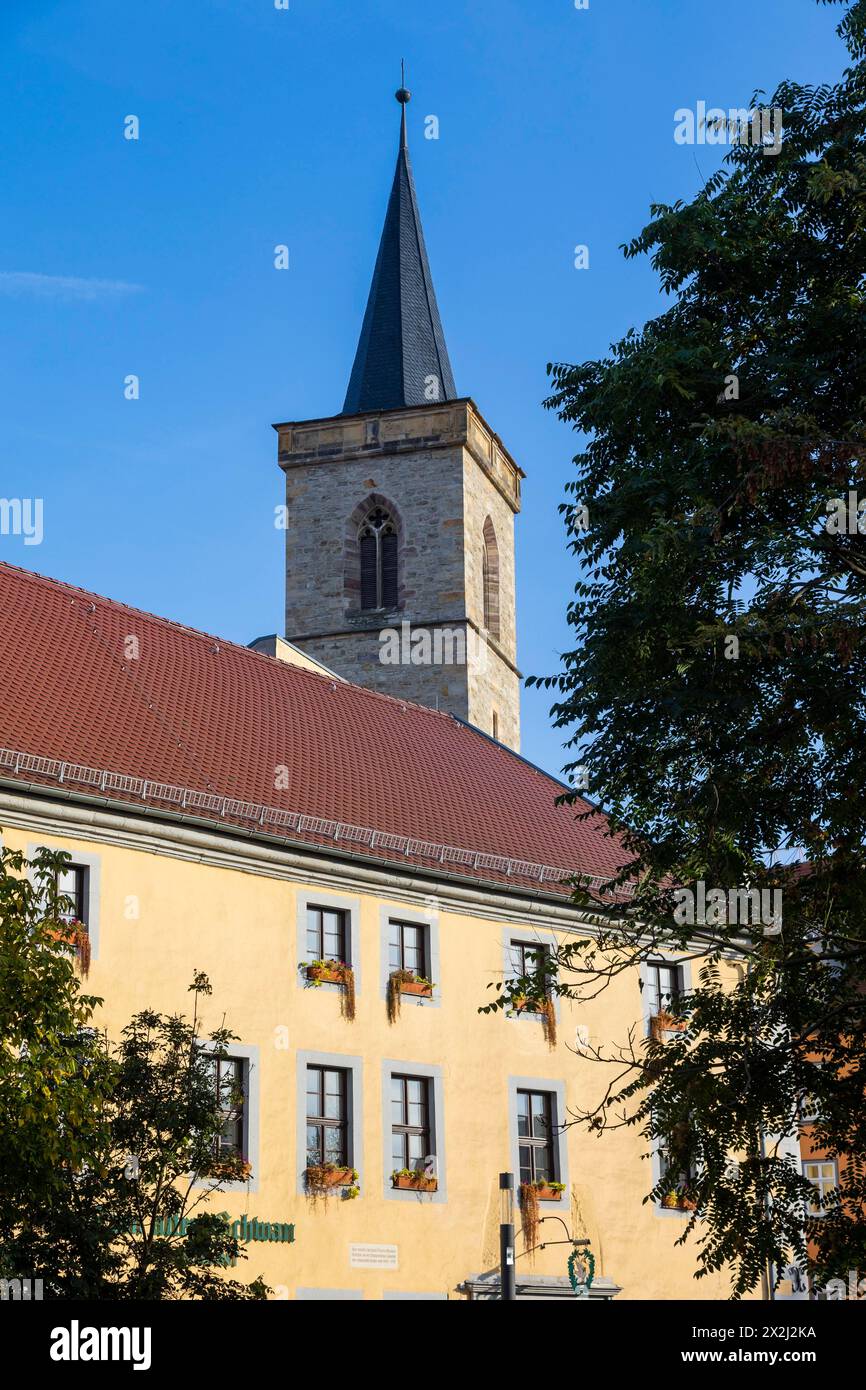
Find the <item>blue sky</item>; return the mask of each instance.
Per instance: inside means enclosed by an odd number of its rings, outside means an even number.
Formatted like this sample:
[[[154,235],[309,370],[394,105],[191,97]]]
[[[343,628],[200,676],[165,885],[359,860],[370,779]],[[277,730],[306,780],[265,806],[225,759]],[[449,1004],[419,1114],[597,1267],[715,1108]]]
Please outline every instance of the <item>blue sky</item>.
[[[5,211],[0,228],[0,404],[3,426],[0,496],[44,498],[44,539],[38,547],[0,534],[0,557],[240,642],[283,628],[283,534],[272,525],[282,486],[271,422],[335,414],[342,407],[393,171],[400,58],[407,61],[410,143],[432,269],[458,390],[470,395],[527,473],[518,531],[519,660],[524,673],[550,674],[569,639],[564,615],[576,575],[557,513],[576,447],[573,434],[543,408],[547,361],[588,359],[663,307],[648,263],[625,262],[618,247],[642,228],[651,202],[690,198],[724,151],[675,144],[673,111],[684,106],[745,106],[756,86],[771,92],[778,80],[832,81],[844,63],[836,10],[805,0],[594,0],[580,12],[571,0],[441,0],[292,0],[286,12],[269,0],[5,0],[0,11],[0,132]],[[563,734],[549,726],[550,694],[528,690],[523,697],[523,752],[555,773],[564,763]],[[273,247],[289,245],[291,269],[274,270]],[[139,375],[140,400],[124,400],[124,378]],[[590,247],[589,270],[573,268],[576,244]],[[140,119],[140,140],[124,140],[124,117]],[[424,117],[439,118],[439,140],[424,139]]]

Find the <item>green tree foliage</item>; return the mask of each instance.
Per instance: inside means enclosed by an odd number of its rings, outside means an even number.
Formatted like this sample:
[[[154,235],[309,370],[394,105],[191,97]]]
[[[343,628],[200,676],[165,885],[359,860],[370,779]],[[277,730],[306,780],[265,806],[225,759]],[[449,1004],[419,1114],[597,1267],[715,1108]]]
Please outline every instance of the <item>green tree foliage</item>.
[[[670,1153],[670,1176],[698,1211],[683,1238],[698,1240],[698,1276],[731,1263],[735,1296],[795,1257],[820,1280],[866,1266],[866,1018],[866,804],[862,774],[866,732],[866,647],[862,641],[866,564],[866,0],[848,0],[838,28],[850,56],[839,82],[815,88],[785,81],[764,105],[783,110],[784,139],[777,153],[738,143],[693,202],[653,206],[649,225],[624,250],[627,257],[649,255],[671,303],[658,317],[614,344],[605,360],[551,367],[554,391],[547,404],[585,436],[563,515],[581,574],[568,615],[574,638],[559,675],[540,682],[558,690],[554,720],[569,732],[570,774],[585,768],[591,795],[621,840],[623,872],[607,897],[577,892],[598,914],[599,936],[559,954],[570,994],[586,999],[618,973],[666,950],[691,957],[694,989],[673,1008],[684,1028],[663,1045],[632,1037],[602,1057],[611,1077],[599,1102],[578,1117],[601,1133],[612,1124],[635,1124]],[[745,886],[782,892],[783,926],[738,922],[716,911],[691,928],[674,915],[683,900],[674,888],[702,883],[728,892]],[[805,1096],[821,1115],[814,1138],[840,1159],[841,1181],[821,1218],[808,1210],[809,1189],[778,1139],[796,1138]],[[736,989],[724,988],[720,962],[733,951],[745,965]],[[575,795],[578,815],[597,814]]]
[[[223,1026],[201,1037],[198,1005],[212,990],[205,975],[197,974],[191,986],[195,1002],[192,1018],[143,1010],[113,1043],[94,1026],[94,1012],[101,1000],[81,993],[71,947],[63,941],[64,915],[72,904],[57,892],[57,875],[70,856],[40,851],[30,866],[20,854],[4,849],[0,858],[0,1276],[42,1279],[46,1297],[97,1299],[248,1299],[268,1296],[260,1278],[247,1285],[226,1274],[246,1253],[210,1200],[230,1181],[243,1181],[249,1173],[241,1157],[220,1147],[225,1108],[241,1098],[216,1092],[213,1060],[224,1057],[234,1035]]]
[[[22,1212],[31,1205],[48,1206],[62,1198],[64,1164],[78,1169],[104,1140],[101,1102],[107,1091],[111,1070],[91,1025],[93,1012],[101,1000],[82,993],[69,953],[52,934],[63,927],[60,917],[66,904],[57,896],[56,881],[61,859],[42,850],[29,867],[22,854],[3,847],[0,851],[0,1241],[4,1247],[16,1229]]]

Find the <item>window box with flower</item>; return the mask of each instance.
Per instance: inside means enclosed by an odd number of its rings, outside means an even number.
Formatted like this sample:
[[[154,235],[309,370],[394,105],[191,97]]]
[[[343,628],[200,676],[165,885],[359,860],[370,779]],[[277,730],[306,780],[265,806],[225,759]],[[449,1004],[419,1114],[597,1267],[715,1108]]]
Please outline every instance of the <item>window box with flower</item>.
[[[408,995],[422,1000],[433,999],[434,983],[410,969],[396,969],[389,974],[387,989],[387,1002],[389,1021],[394,1022],[399,1015],[402,995]]]
[[[392,1185],[395,1189],[421,1192],[434,1193],[438,1191],[438,1180],[435,1176],[428,1174],[422,1169],[402,1168],[391,1173]]]
[[[559,1202],[565,1190],[565,1185],[561,1182],[545,1179],[538,1179],[531,1181],[521,1181],[519,1189],[519,1201],[521,1225],[525,1244],[528,1251],[534,1250],[538,1242],[539,1227],[541,1219],[539,1209],[540,1202]]]
[[[687,1020],[678,1019],[668,1011],[662,1010],[650,1017],[650,1035],[653,1041],[660,1043],[664,1043],[670,1040],[670,1035],[683,1032],[688,1028]]]
[[[538,1180],[530,1184],[521,1184],[521,1192],[526,1188],[532,1188],[537,1201],[559,1201],[565,1189],[565,1184],[556,1181]]]
[[[305,1171],[305,1181],[308,1193],[315,1195],[321,1195],[329,1193],[339,1188],[357,1188],[359,1176],[357,1170],[350,1166],[345,1166],[332,1163],[309,1165]]]
[[[300,967],[309,985],[314,988],[327,984],[337,985],[342,991],[341,1009],[345,1018],[352,1020],[355,1016],[355,979],[353,967],[347,962],[336,959],[319,959],[303,963]]]
[[[678,1190],[672,1190],[664,1195],[661,1200],[661,1205],[664,1210],[692,1211],[696,1210],[697,1204],[695,1199],[687,1196]]]
[[[89,934],[86,924],[78,919],[73,918],[67,921],[61,921],[47,927],[48,936],[53,940],[57,941],[73,949],[78,965],[84,978],[88,976],[91,962],[91,946]]]
[[[505,985],[505,1003],[513,1015],[528,1015],[540,1018],[547,1043],[551,1050],[555,1048],[557,1040],[557,1026],[555,996],[557,992],[555,964],[549,947],[536,941],[514,939],[509,943],[508,954],[510,978]]]

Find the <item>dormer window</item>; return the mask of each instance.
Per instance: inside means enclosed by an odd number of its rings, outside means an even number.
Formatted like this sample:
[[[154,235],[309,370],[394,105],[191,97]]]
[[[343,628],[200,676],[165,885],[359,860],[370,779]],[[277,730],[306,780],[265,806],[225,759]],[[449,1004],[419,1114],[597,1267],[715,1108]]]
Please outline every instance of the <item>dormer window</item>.
[[[361,609],[367,611],[396,609],[398,598],[398,543],[397,530],[393,517],[382,508],[378,508],[365,519],[359,533]]]

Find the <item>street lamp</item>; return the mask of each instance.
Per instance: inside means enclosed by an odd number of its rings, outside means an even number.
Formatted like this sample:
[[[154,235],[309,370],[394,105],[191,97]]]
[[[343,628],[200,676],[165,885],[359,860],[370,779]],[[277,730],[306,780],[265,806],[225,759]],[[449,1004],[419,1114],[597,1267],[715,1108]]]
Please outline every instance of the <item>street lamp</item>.
[[[514,1259],[514,1179],[511,1171],[499,1174],[500,1204],[500,1287],[502,1300],[516,1300],[516,1273]]]

